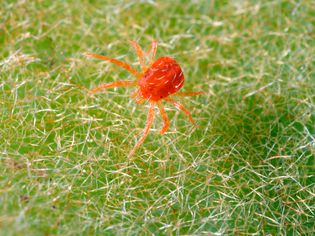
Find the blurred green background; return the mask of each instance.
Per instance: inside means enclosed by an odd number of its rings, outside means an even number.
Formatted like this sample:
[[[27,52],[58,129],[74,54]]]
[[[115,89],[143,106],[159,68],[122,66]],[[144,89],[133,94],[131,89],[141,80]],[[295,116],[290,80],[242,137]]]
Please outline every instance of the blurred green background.
[[[314,166],[315,128],[314,97],[315,91],[314,54],[315,3],[310,0],[289,0],[253,1],[247,0],[221,1],[65,1],[33,0],[9,1],[1,0],[0,5],[0,235],[239,235],[313,235],[315,231],[314,222]],[[82,53],[88,51],[110,56],[127,62],[140,69],[137,57],[127,40],[135,40],[146,49],[153,38],[159,41],[157,56],[171,56],[177,60],[185,72],[186,82],[181,91],[204,90],[206,95],[179,99],[192,113],[199,126],[196,130],[188,121],[187,117],[169,105],[165,106],[171,121],[170,130],[163,137],[157,133],[163,124],[158,112],[149,136],[135,154],[135,160],[131,162],[126,158],[144,128],[149,105],[137,105],[130,97],[134,89],[126,88],[109,89],[90,98],[86,92],[101,83],[132,78],[128,73],[108,63],[83,57]]]

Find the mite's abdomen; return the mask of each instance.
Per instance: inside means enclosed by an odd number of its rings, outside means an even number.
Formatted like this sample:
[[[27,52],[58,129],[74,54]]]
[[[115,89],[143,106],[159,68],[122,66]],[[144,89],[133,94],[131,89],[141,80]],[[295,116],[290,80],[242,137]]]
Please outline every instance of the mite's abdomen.
[[[182,71],[180,67],[177,62],[173,59],[168,57],[161,57],[157,59],[145,73],[143,77],[139,80],[140,92],[142,97],[148,99],[156,101],[166,97],[176,92],[183,86],[184,82],[184,76]]]

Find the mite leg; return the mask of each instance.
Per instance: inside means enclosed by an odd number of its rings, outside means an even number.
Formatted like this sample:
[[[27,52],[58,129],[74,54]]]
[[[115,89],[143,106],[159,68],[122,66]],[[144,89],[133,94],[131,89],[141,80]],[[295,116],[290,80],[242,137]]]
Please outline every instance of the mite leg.
[[[84,55],[88,57],[91,57],[106,61],[110,62],[114,64],[123,68],[135,76],[135,77],[140,78],[142,77],[142,74],[137,71],[128,64],[119,60],[107,57],[102,55],[87,52],[82,55]]]
[[[148,134],[153,122],[154,114],[154,105],[155,104],[151,103],[148,115],[147,122],[146,126],[142,135],[135,145],[134,147],[130,152],[128,156],[129,158],[133,155],[136,150],[143,142]]]
[[[139,60],[143,73],[146,69],[144,55],[144,53],[139,45],[136,41],[130,41],[130,43],[132,46],[136,51],[137,55],[139,59]]]
[[[154,58],[156,54],[157,48],[157,41],[155,40],[153,40],[148,50],[147,54],[150,54],[151,53],[150,59],[150,63],[153,63]]]
[[[101,90],[115,87],[133,86],[137,86],[136,85],[135,81],[118,81],[114,82],[103,84],[97,87],[90,91],[89,92],[88,94],[93,94]]]
[[[164,121],[164,125],[162,129],[160,130],[160,134],[164,134],[167,130],[169,126],[169,120],[164,108],[163,104],[160,102],[158,102],[158,106],[163,120]]]
[[[204,92],[202,91],[198,91],[194,92],[178,92],[173,95],[174,96],[185,96],[183,97],[188,96],[194,96],[202,94],[204,94]]]
[[[166,101],[174,105],[177,109],[182,111],[186,114],[193,125],[196,125],[195,121],[193,119],[191,114],[183,105],[178,102],[174,100],[169,98],[165,98]]]

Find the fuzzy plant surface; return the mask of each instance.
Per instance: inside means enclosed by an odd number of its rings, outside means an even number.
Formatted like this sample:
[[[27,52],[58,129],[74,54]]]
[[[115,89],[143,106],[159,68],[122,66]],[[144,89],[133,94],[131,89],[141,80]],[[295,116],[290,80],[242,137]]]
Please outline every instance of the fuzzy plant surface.
[[[314,166],[315,140],[315,40],[315,5],[313,0],[235,0],[165,1],[29,0],[0,0],[0,235],[241,235],[314,235],[315,231],[315,170]],[[147,118],[148,103],[138,105],[131,97],[133,88],[113,88],[91,96],[87,92],[103,83],[119,80],[129,80],[133,77],[115,65],[84,57],[81,53],[92,52],[129,62],[135,69],[140,69],[137,56],[127,41],[134,40],[147,49],[153,38],[159,42],[157,57],[168,56],[176,59],[183,69],[186,81],[181,91],[205,91],[204,95],[179,99],[191,112],[199,127],[192,126],[186,116],[168,104],[166,110],[171,121],[169,130],[163,136],[158,133],[163,123],[158,111],[149,135],[134,155],[134,160],[130,161],[127,156],[142,132]]]

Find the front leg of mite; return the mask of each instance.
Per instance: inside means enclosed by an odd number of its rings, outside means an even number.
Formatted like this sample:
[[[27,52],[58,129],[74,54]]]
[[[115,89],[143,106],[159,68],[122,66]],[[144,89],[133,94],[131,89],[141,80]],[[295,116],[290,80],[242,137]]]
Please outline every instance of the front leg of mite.
[[[102,90],[110,88],[119,87],[124,87],[137,86],[135,81],[116,81],[114,82],[106,83],[99,86],[90,91],[89,92],[88,94],[90,95]]]
[[[144,56],[144,52],[143,51],[139,45],[136,41],[130,41],[131,46],[136,50],[137,56],[138,56],[142,71],[144,73],[146,69]]]

